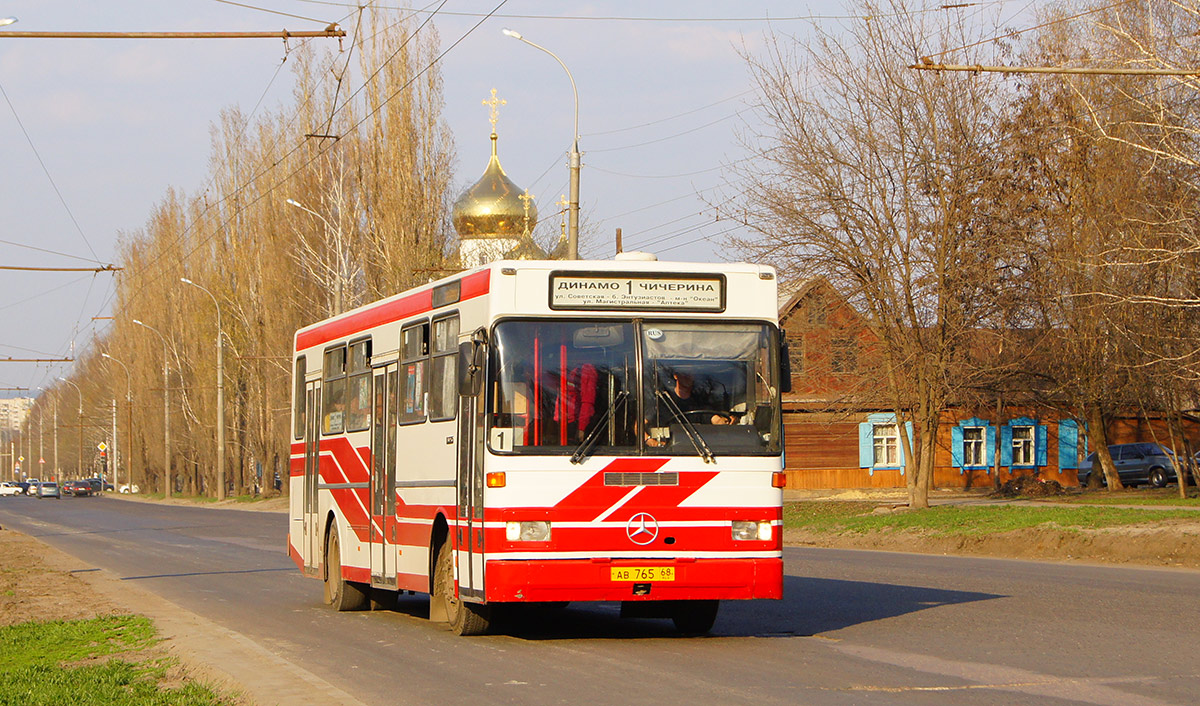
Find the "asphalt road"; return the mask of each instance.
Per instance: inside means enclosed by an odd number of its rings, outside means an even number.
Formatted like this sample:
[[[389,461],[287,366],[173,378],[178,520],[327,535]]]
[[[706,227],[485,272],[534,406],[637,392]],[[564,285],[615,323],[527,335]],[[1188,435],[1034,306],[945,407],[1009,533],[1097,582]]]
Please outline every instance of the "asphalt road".
[[[557,612],[531,612],[515,616],[502,635],[463,639],[426,620],[428,602],[423,596],[403,597],[395,610],[337,614],[322,604],[320,583],[301,577],[284,553],[286,522],[283,514],[131,502],[107,497],[54,500],[0,497],[0,525],[22,531],[237,632],[368,703],[409,704],[817,704],[1096,704],[1127,706],[1197,703],[1200,698],[1199,572],[802,548],[786,549],[785,600],[724,604],[713,633],[705,638],[678,638],[668,621],[618,619],[616,605],[576,606]]]

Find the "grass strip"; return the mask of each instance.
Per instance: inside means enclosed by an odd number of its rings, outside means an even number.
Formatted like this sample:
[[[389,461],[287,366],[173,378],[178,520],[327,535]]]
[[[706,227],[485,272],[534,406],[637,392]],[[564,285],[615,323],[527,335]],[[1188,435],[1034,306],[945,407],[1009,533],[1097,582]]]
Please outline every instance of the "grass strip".
[[[1104,491],[1087,493],[1078,495],[1036,499],[1067,504],[1088,505],[1134,505],[1156,507],[1200,507],[1200,497],[1194,491],[1186,498],[1179,498],[1177,489],[1168,488],[1163,491]]]
[[[972,506],[937,506],[927,510],[875,513],[878,503],[826,501],[787,504],[784,508],[784,527],[816,532],[865,534],[879,532],[914,531],[939,536],[978,536],[1049,525],[1069,530],[1092,529],[1182,519],[1200,520],[1193,510],[1147,510],[1092,506],[1068,505],[1044,507],[1030,507],[1007,505]]]
[[[189,682],[177,687],[164,687],[165,666],[136,654],[155,644],[155,629],[146,617],[125,615],[70,621],[28,622],[0,628],[0,705],[58,706],[65,704],[84,706],[119,704],[131,706],[216,706],[225,702],[208,688]],[[139,661],[127,661],[122,655]]]

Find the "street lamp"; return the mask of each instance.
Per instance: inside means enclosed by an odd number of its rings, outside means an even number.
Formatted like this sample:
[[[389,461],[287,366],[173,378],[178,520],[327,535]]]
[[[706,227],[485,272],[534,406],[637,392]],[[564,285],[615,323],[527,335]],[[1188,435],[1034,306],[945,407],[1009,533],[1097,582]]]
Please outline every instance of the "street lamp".
[[[334,293],[333,309],[330,313],[335,315],[341,313],[344,309],[345,294],[344,290],[346,281],[350,278],[349,269],[349,254],[344,242],[342,231],[340,227],[335,228],[326,218],[316,211],[293,199],[289,198],[285,203],[302,210],[319,219],[325,226],[328,232],[333,235],[336,252],[337,262],[336,276],[333,289]]]
[[[78,419],[79,423],[78,432],[78,443],[79,449],[77,463],[77,477],[83,478],[82,469],[83,443],[83,401],[82,391],[78,385],[65,378],[60,376],[57,379],[70,385],[76,389],[79,395]]]
[[[57,415],[58,399],[58,395],[55,391],[54,396],[53,429],[53,466],[54,470],[53,477],[54,481],[60,481],[59,476],[61,472],[58,466],[58,420]],[[42,387],[37,388],[44,392],[51,392]]]
[[[579,114],[578,93],[572,74],[562,60],[555,54],[549,50],[524,38],[521,34],[513,30],[505,28],[502,33],[525,43],[548,54],[557,61],[567,74],[574,94],[574,126],[573,141],[569,159],[570,179],[568,243],[567,259],[575,260],[579,259],[578,248],[579,199],[581,156],[579,149],[579,130],[578,126]]]
[[[13,24],[18,21],[16,17],[5,17],[0,19],[0,26],[5,26]]]
[[[195,287],[205,292],[213,300],[217,315],[217,336],[216,340],[217,370],[217,485],[217,501],[224,500],[226,491],[225,486],[225,432],[223,378],[223,355],[221,313],[216,297],[206,288],[186,278],[180,278],[181,282]]]
[[[42,476],[44,476],[44,453],[43,449],[44,431],[44,412],[42,405],[38,404],[38,439],[39,453],[38,470],[40,479],[45,480]],[[38,387],[37,389],[45,392],[44,388]]]
[[[133,323],[143,327],[155,333],[163,343],[163,390],[164,412],[164,469],[165,497],[171,498],[173,486],[172,484],[169,425],[169,372],[167,352],[168,347],[165,337],[155,328],[137,319],[133,319]]]
[[[127,438],[132,442],[132,415],[131,376],[128,367],[122,362],[107,353],[101,353],[102,357],[112,361],[120,365],[124,369],[127,376]],[[132,456],[130,453],[127,462],[127,470],[128,490],[132,495],[134,486],[132,474]],[[114,463],[119,465],[119,446],[114,439]],[[114,470],[119,471],[119,466]]]

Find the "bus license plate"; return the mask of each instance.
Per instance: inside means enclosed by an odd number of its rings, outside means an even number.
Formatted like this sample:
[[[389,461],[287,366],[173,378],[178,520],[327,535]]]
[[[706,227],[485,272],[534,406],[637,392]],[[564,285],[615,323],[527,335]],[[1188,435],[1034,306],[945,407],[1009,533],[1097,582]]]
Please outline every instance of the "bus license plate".
[[[639,582],[670,581],[675,581],[675,567],[611,567],[611,581],[635,581]]]

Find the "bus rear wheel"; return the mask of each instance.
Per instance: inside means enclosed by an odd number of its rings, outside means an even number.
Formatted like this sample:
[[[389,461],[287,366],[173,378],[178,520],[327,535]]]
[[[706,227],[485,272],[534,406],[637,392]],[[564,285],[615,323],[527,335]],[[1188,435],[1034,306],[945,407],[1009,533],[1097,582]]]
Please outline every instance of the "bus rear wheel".
[[[324,598],[326,603],[333,606],[337,611],[347,611],[360,610],[366,606],[369,588],[361,584],[343,579],[340,558],[340,543],[336,529],[331,527],[326,540],[324,588]]]
[[[453,558],[449,539],[440,545],[437,556],[434,592],[433,600],[441,602],[450,627],[457,635],[466,636],[486,634],[490,626],[490,607],[466,603],[456,596],[453,574]]]
[[[681,633],[687,635],[704,635],[711,631],[717,617],[719,606],[719,600],[695,600],[691,601],[681,601],[672,609],[672,619],[677,630]]]

